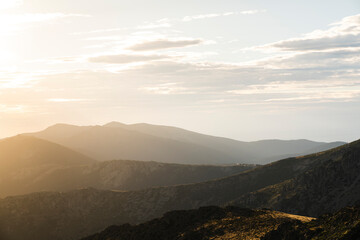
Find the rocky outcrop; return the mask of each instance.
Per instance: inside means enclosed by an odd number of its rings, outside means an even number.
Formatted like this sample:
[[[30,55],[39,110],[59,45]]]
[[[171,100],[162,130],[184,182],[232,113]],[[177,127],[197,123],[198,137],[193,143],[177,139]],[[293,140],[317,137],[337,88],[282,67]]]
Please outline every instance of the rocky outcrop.
[[[335,213],[331,214],[327,214],[322,216],[315,220],[308,222],[295,221],[291,222],[287,222],[282,224],[276,229],[267,233],[261,240],[305,240],[309,239],[326,240],[331,239],[354,240],[360,239],[360,207],[358,206],[356,207],[347,207],[340,210]]]
[[[155,219],[145,223],[133,226],[129,224],[117,226],[112,226],[97,234],[81,239],[84,240],[124,240],[128,239],[137,240],[199,240],[217,239],[219,240],[242,239],[250,239],[254,240],[259,239],[267,233],[275,229],[283,223],[304,222],[312,221],[312,218],[297,216],[269,210],[255,210],[232,207],[221,208],[217,207],[203,207],[197,210],[177,211],[169,212],[159,219]]]

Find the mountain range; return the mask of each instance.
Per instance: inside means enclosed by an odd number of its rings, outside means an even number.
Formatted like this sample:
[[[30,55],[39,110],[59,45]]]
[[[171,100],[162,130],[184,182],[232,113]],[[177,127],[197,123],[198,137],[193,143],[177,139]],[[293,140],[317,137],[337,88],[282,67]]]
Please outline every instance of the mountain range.
[[[360,189],[359,175],[360,169],[360,141],[356,141],[327,151],[305,156],[289,158],[258,167],[230,176],[198,183],[182,185],[151,188],[142,190],[121,192],[117,191],[99,190],[90,188],[65,192],[50,192],[34,193],[22,196],[8,197],[0,200],[0,232],[11,240],[44,239],[74,239],[83,237],[102,230],[111,225],[129,223],[141,223],[161,216],[168,211],[192,209],[204,206],[215,205],[219,206],[234,205],[242,207],[270,207],[275,210],[283,211],[289,213],[317,217],[323,213],[336,211],[345,206],[358,204],[360,200],[358,189]]]
[[[260,164],[264,164],[287,157],[298,156],[323,151],[345,144],[345,142],[333,142],[329,143],[304,140],[264,140],[252,142],[246,142],[225,138],[206,135],[174,127],[145,124],[136,124],[128,125],[117,122],[113,122],[100,126],[77,126],[65,124],[57,124],[39,132],[26,134],[39,138],[63,145],[78,152],[100,161],[108,160],[123,159],[146,161],[154,161],[171,163],[190,164],[233,164],[237,163]]]
[[[116,160],[99,162],[79,153],[55,143],[29,136],[20,135],[15,137],[5,139],[0,142],[0,197],[10,196],[43,191],[65,191],[89,187],[101,189],[118,190],[135,190],[158,186],[166,186],[200,182],[232,175],[256,167],[256,165],[243,164],[222,166],[202,165],[191,165],[123,160]]]

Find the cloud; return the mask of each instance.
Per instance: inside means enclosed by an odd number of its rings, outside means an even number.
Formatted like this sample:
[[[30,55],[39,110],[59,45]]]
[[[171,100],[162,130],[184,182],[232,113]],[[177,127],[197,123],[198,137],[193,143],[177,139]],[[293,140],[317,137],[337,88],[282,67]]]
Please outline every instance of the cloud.
[[[23,105],[12,105],[0,104],[0,113],[23,113],[27,110],[24,109],[27,108]]]
[[[360,48],[347,48],[349,49],[344,49],[328,51],[316,51],[302,52],[283,56],[279,56],[267,58],[260,60],[254,62],[254,64],[263,66],[267,68],[276,69],[286,69],[313,70],[327,70],[331,71],[342,69],[351,69],[360,67]]]
[[[127,49],[135,51],[146,51],[157,50],[175,48],[185,47],[197,45],[202,44],[204,41],[201,39],[157,39],[159,40],[146,41],[141,43],[135,44],[127,48]]]
[[[227,12],[221,13],[203,14],[199,15],[185,16],[182,20],[183,22],[187,22],[195,20],[199,20],[211,18],[228,16],[235,15],[240,15],[238,14],[245,15],[249,15],[266,12],[266,10],[260,10],[254,9],[256,10],[249,10],[238,12]]]
[[[139,90],[154,94],[166,95],[173,94],[194,94],[195,92],[190,90],[187,88],[180,86],[179,87],[179,83],[164,83],[159,85],[143,87],[139,88]]]
[[[162,18],[164,19],[160,19],[155,22],[146,22],[142,25],[138,26],[137,29],[149,29],[164,28],[168,28],[172,26],[171,21],[171,20],[167,18]]]
[[[334,50],[344,48],[349,48],[360,47],[360,13],[359,15],[349,16],[342,19],[341,21],[330,24],[330,28],[326,30],[317,30],[307,34],[302,37],[289,39],[265,45],[254,48],[263,49],[272,49],[284,51],[313,51]]]
[[[125,54],[119,54],[117,55],[107,55],[92,57],[88,59],[90,62],[97,63],[102,63],[121,64],[137,62],[144,62],[156,60],[172,58],[170,56],[162,55],[145,55]]]
[[[77,14],[54,13],[26,13],[24,14],[1,14],[0,17],[0,22],[4,23],[6,23],[1,25],[0,37],[2,35],[7,35],[11,34],[16,31],[20,28],[24,26],[26,26],[37,23],[45,22],[47,23],[56,20],[65,18],[78,17],[89,17],[89,15]]]
[[[89,101],[86,99],[78,99],[62,98],[51,98],[47,100],[50,102],[64,103],[69,102],[76,102]]]
[[[17,7],[23,4],[23,1],[21,0],[4,0],[6,1],[1,1],[0,8],[0,10],[12,8]]]
[[[251,15],[259,13],[263,13],[267,11],[268,10],[264,9],[259,10],[255,9],[256,10],[251,10],[241,11],[240,13],[244,15]]]
[[[181,20],[185,22],[186,22],[194,20],[198,20],[202,19],[218,17],[223,16],[228,16],[236,14],[235,12],[228,12],[226,13],[220,13],[208,14],[196,15],[190,16],[186,16]]]
[[[264,101],[269,102],[301,101],[308,100],[325,102],[328,101],[338,101],[349,100],[360,97],[360,80],[351,82],[341,81],[333,81],[329,80],[313,81],[312,80],[299,82],[294,81],[278,82],[272,82],[264,84],[251,85],[245,86],[240,89],[228,91],[230,94],[241,95],[256,95],[263,96]]]
[[[55,20],[56,19],[72,17],[89,17],[89,15],[79,14],[75,14],[55,13],[28,13],[24,14],[4,14],[0,16],[1,21],[9,21],[8,23],[12,24],[27,23],[39,22]]]

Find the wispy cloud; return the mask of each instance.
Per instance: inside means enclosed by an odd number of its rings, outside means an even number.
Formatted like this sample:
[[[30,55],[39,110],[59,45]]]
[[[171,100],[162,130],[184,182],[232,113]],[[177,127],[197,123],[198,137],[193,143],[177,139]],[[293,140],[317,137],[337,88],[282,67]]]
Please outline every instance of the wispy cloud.
[[[117,55],[103,55],[89,58],[89,61],[95,63],[107,63],[120,64],[136,62],[145,62],[150,61],[164,59],[168,59],[172,57],[165,55],[149,55],[129,54],[119,54]]]
[[[66,98],[51,98],[47,100],[50,102],[64,103],[69,102],[77,102],[90,101],[87,99],[82,99]]]
[[[210,18],[223,17],[235,15],[249,15],[266,12],[266,10],[260,10],[254,9],[256,10],[249,10],[237,12],[228,12],[220,13],[202,14],[198,15],[186,16],[182,19],[183,22],[187,22],[195,20],[207,19]]]
[[[26,26],[31,26],[31,24],[46,22],[46,23],[60,19],[66,18],[77,17],[91,17],[88,15],[80,14],[76,14],[68,13],[70,14],[62,13],[27,13],[23,14],[0,14],[0,22],[5,23],[7,24],[2,24],[1,27],[0,35],[7,35],[19,30],[19,28]]]
[[[176,48],[192,46],[197,45],[204,43],[204,40],[200,39],[159,39],[157,40],[146,41],[144,42],[138,43],[128,47],[127,49],[135,51],[148,51],[164,49]]]
[[[12,8],[20,6],[24,3],[23,2],[22,0],[3,0],[5,1],[1,1],[0,8],[0,10]]]
[[[334,50],[342,48],[349,48],[360,47],[360,14],[343,18],[341,21],[330,24],[330,28],[326,30],[316,30],[310,33],[306,34],[302,37],[289,39],[265,45],[254,48],[257,49],[271,49],[285,51],[313,51]]]
[[[355,81],[351,82],[324,80],[326,81],[310,81],[298,82],[292,81],[288,82],[273,82],[265,84],[249,85],[237,90],[227,91],[231,94],[242,95],[263,95],[264,101],[271,102],[297,101],[310,100],[323,101],[348,100],[360,97],[360,81]]]
[[[0,104],[0,113],[24,113],[26,111],[26,107],[23,105],[10,105]]]
[[[166,95],[173,94],[193,94],[196,92],[181,86],[179,86],[179,83],[164,83],[162,84],[161,84],[153,86],[148,86],[139,88],[139,90],[154,94]]]
[[[266,11],[268,10],[262,9],[255,9],[251,10],[239,11],[233,12],[233,11],[218,13],[210,13],[194,15],[185,16],[182,18],[175,18],[171,19],[167,18],[160,19],[153,22],[146,22],[136,28],[140,29],[150,29],[163,28],[167,28],[171,27],[177,23],[194,21],[195,20],[201,20],[220,17],[224,17],[236,15],[250,15],[267,12]]]

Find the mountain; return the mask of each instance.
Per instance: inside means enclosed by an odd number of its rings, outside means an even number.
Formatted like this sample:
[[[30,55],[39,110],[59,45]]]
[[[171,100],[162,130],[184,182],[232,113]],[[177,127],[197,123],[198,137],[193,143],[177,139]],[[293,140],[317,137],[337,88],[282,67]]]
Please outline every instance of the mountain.
[[[29,134],[33,136],[55,142],[68,147],[99,160],[128,159],[146,161],[154,161],[189,164],[224,164],[243,163],[262,164],[277,160],[282,158],[307,154],[316,152],[320,149],[322,151],[345,144],[344,142],[335,142],[331,143],[315,142],[307,140],[266,140],[251,142],[243,142],[225,138],[206,135],[174,127],[145,124],[136,124],[128,125],[116,122],[112,122],[101,126],[76,126],[64,124],[58,124],[50,127],[40,132]]]
[[[84,240],[121,240],[125,239],[140,240],[197,240],[220,239],[224,240],[237,239],[259,239],[267,233],[277,229],[278,226],[287,223],[305,223],[313,220],[312,218],[294,215],[268,210],[255,210],[232,207],[221,208],[219,207],[211,206],[202,208],[195,210],[185,210],[168,212],[161,218],[152,220],[142,224],[133,226],[128,224],[117,226],[112,226],[97,234],[81,239]]]
[[[76,190],[68,192],[45,192],[13,197],[8,197],[0,200],[0,232],[15,239],[35,239],[40,240],[45,239],[62,240],[79,238],[102,230],[111,225],[129,223],[141,223],[161,216],[167,211],[198,208],[202,206],[235,204],[246,207],[259,206],[273,206],[275,210],[289,210],[289,212],[316,217],[326,211],[334,211],[346,206],[356,204],[360,199],[359,189],[360,189],[359,175],[360,169],[360,140],[331,150],[316,154],[300,157],[285,159],[231,176],[205,182],[193,184],[152,188],[143,190],[122,192],[91,189]],[[261,201],[262,197],[268,201]],[[329,201],[327,204],[323,199]]]
[[[185,142],[189,142],[195,144],[215,149],[226,153],[245,162],[250,160],[255,163],[262,164],[285,158],[314,153],[327,150],[345,144],[345,142],[332,142],[330,143],[316,142],[303,139],[297,140],[264,140],[249,142],[238,141],[221,137],[216,137],[198,133],[175,127],[168,126],[154,125],[143,123],[126,125],[118,122],[111,122],[104,125],[106,127],[119,128],[131,130],[140,132],[159,137]]]
[[[265,207],[279,210],[291,213],[300,214],[311,216],[317,216],[324,213],[337,210],[342,207],[356,204],[360,204],[360,140],[328,152],[327,153],[328,160],[322,163],[318,163],[310,169],[301,174],[281,183],[263,188],[253,192],[244,195],[231,203],[238,205],[257,208]]]
[[[32,192],[28,188],[28,183],[35,180],[40,175],[52,172],[53,171],[58,168],[81,166],[94,163],[93,159],[57,144],[47,141],[28,136],[17,136],[0,140],[0,196],[5,196],[15,194],[19,192],[24,193]]]
[[[115,128],[99,126],[87,127],[79,127],[68,125],[59,124],[49,128],[42,132],[31,134],[33,136],[55,142],[97,159],[98,160],[130,159],[132,160],[155,161],[172,163],[193,164],[223,164],[238,163],[237,159],[219,151],[206,147],[190,143],[173,140],[154,136],[135,131],[119,128]]]
[[[190,165],[174,164],[154,162],[147,162],[124,160],[109,161],[80,165],[58,167],[45,171],[42,165],[37,167],[32,165],[31,171],[27,171],[27,175],[24,179],[21,174],[15,175],[20,172],[13,173],[11,178],[2,179],[0,186],[11,186],[11,195],[18,195],[32,192],[47,191],[66,191],[91,187],[100,189],[117,190],[123,191],[128,190],[136,190],[159,186],[165,186],[194,183],[220,178],[236,174],[256,167],[256,165],[246,165],[222,166],[200,165]],[[9,196],[4,191],[1,196]]]

